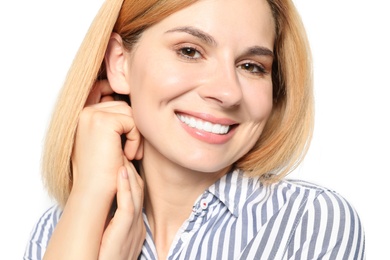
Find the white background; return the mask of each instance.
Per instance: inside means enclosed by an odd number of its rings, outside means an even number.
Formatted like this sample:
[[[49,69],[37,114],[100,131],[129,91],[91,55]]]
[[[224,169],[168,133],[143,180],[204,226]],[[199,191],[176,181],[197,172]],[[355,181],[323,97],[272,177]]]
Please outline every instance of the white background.
[[[339,192],[355,206],[365,227],[367,259],[383,259],[388,256],[388,236],[390,232],[389,195],[387,182],[389,173],[390,141],[389,134],[390,90],[389,77],[390,71],[389,8],[384,0],[363,1],[359,0],[294,0],[306,26],[314,58],[316,109],[316,127],[312,146],[304,163],[291,176],[316,182]],[[73,0],[61,1],[39,0],[0,1],[0,164],[1,168],[0,191],[1,208],[0,221],[0,259],[21,259],[32,227],[42,213],[51,203],[45,192],[40,180],[40,159],[43,139],[48,120],[59,89],[76,51],[87,29],[103,0]]]

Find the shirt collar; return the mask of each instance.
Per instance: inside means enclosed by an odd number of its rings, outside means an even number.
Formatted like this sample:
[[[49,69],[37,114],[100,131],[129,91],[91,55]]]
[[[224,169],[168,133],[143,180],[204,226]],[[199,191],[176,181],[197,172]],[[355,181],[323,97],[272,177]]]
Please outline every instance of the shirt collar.
[[[250,177],[244,175],[243,171],[237,169],[233,169],[221,178],[206,190],[211,193],[221,201],[229,210],[235,217],[238,217],[240,212],[246,201],[256,189],[258,189],[260,185],[259,177]]]

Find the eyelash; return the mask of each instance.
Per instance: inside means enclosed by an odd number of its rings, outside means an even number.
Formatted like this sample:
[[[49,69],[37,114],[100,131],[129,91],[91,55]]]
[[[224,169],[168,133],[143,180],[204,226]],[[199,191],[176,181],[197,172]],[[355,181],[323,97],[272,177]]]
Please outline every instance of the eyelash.
[[[195,61],[203,57],[203,56],[202,52],[197,49],[196,47],[188,46],[178,46],[176,49],[177,56],[178,55],[183,58],[191,61]],[[251,74],[252,74],[256,76],[261,76],[268,73],[266,69],[262,66],[256,63],[252,62],[246,62],[237,66],[237,67],[246,71]],[[194,57],[185,53],[186,51],[189,52],[194,52],[194,55],[198,55],[198,57]],[[249,69],[244,67],[247,66],[254,66],[254,70],[257,70],[255,71],[251,70],[247,70]]]
[[[245,63],[238,65],[238,68],[245,70],[252,74],[261,76],[262,75],[267,74],[267,73],[266,69],[262,66],[256,63],[250,62],[245,62]],[[244,66],[254,66],[254,70],[256,70],[257,71],[249,70]]]
[[[199,59],[203,57],[202,53],[197,48],[189,46],[179,46],[176,50],[176,52],[179,56],[189,60],[195,60]],[[189,53],[186,54],[185,51],[194,52],[194,55],[198,55],[198,57],[194,57],[187,54]]]

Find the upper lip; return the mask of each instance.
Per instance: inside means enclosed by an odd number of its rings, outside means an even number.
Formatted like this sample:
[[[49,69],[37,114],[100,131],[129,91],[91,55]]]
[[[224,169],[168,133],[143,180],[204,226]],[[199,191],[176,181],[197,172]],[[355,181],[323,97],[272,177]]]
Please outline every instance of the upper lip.
[[[213,124],[227,125],[229,126],[238,124],[237,122],[231,119],[222,117],[216,117],[210,114],[206,113],[193,112],[183,111],[175,111],[176,114],[188,116],[200,119],[204,121],[207,121]]]

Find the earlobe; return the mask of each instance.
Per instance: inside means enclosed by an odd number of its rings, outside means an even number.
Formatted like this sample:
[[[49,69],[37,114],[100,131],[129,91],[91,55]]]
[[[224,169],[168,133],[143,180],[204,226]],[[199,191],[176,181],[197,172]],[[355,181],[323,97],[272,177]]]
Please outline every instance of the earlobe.
[[[126,56],[125,53],[122,38],[116,33],[112,33],[107,48],[105,56],[105,62],[107,77],[110,84],[115,93],[122,94],[130,94],[130,89],[126,80],[125,69]]]

